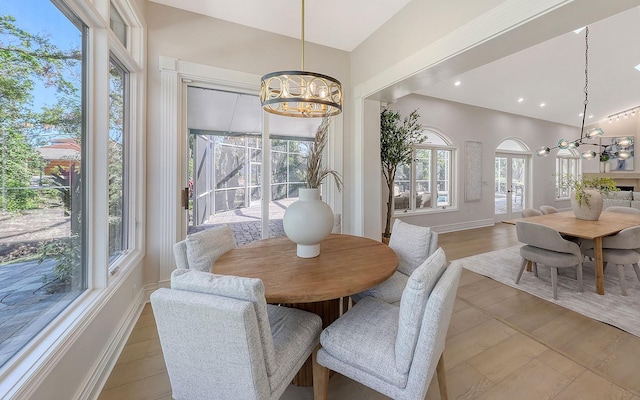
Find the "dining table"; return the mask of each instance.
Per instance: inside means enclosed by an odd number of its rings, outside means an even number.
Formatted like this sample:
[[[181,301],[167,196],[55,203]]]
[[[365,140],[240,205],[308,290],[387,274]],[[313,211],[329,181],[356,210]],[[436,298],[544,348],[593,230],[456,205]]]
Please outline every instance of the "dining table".
[[[398,264],[398,257],[390,247],[376,240],[358,236],[343,234],[332,234],[320,243],[320,254],[315,258],[299,258],[296,253],[296,244],[286,237],[270,238],[252,242],[229,251],[216,260],[211,267],[211,273],[257,278],[261,279],[264,285],[267,303],[296,308],[315,313],[321,317],[324,329],[341,315],[341,299],[375,286],[385,281],[396,271]],[[309,358],[292,382],[300,386],[312,386],[312,364]]]
[[[604,237],[616,234],[622,230],[633,226],[640,225],[640,215],[621,213],[603,211],[598,220],[584,220],[576,218],[572,210],[561,212],[529,217],[502,221],[506,223],[515,224],[519,221],[527,221],[544,225],[552,228],[562,234],[583,239],[593,240],[594,244],[596,287],[596,292],[601,295],[604,295],[604,269],[602,243]]]

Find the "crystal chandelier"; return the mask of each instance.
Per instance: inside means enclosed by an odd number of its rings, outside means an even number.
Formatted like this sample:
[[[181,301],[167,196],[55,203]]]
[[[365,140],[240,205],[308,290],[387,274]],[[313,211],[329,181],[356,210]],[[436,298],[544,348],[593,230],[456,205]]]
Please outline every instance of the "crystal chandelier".
[[[260,99],[263,109],[268,112],[279,115],[293,117],[318,117],[333,116],[341,113],[343,98],[341,84],[338,80],[326,75],[312,72],[304,71],[304,0],[302,0],[302,65],[301,70],[281,71],[273,72],[265,75],[261,78]]]
[[[598,127],[590,129],[585,134],[584,129],[585,119],[587,114],[588,96],[588,40],[589,28],[585,27],[585,84],[584,89],[585,97],[583,105],[582,122],[580,134],[580,138],[570,141],[566,139],[560,139],[555,147],[551,147],[542,146],[535,151],[538,156],[547,156],[552,149],[573,149],[577,148],[581,145],[597,146],[603,148],[602,151],[598,152],[591,150],[587,150],[581,153],[582,159],[593,159],[598,158],[601,160],[607,160],[610,158],[616,158],[625,160],[631,157],[631,153],[626,149],[633,144],[633,138],[620,138],[614,143],[607,145],[585,142],[585,140],[596,139],[604,135],[604,130]],[[611,150],[614,146],[616,150]]]

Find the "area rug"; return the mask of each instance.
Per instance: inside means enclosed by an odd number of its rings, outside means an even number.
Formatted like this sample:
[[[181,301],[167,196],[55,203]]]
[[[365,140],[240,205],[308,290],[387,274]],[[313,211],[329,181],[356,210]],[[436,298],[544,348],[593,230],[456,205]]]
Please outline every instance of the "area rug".
[[[452,263],[460,263],[464,268],[526,292],[589,317],[617,327],[640,338],[640,282],[629,265],[625,269],[627,289],[627,296],[622,296],[619,281],[617,266],[612,266],[605,271],[605,295],[598,295],[595,291],[595,273],[593,261],[585,260],[583,268],[584,292],[577,292],[578,286],[571,269],[561,270],[558,277],[558,299],[554,300],[552,294],[550,268],[542,265],[538,267],[539,277],[535,277],[533,273],[525,271],[519,284],[514,284],[521,264],[519,245],[500,250],[494,251],[452,261]]]

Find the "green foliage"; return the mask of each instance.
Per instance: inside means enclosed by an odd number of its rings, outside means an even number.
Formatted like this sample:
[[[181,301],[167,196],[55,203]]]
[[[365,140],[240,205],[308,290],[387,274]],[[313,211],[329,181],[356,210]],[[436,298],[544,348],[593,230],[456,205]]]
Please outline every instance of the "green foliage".
[[[314,140],[314,144],[310,150],[307,162],[307,167],[305,177],[306,186],[309,188],[318,188],[324,179],[329,175],[333,176],[339,191],[341,191],[343,186],[343,180],[339,173],[322,165],[322,156],[328,140],[328,127],[330,123],[329,118],[324,117],[321,124],[317,129]]]
[[[1,204],[6,210],[14,212],[35,207],[36,203],[36,195],[33,190],[27,189],[30,185],[31,177],[39,173],[40,157],[38,153],[28,144],[24,136],[15,130],[0,132],[0,167],[0,178],[3,191],[0,192]]]
[[[592,196],[584,190],[589,189],[594,189],[605,195],[611,192],[618,191],[615,181],[612,178],[600,177],[585,178],[581,176],[576,178],[569,174],[560,177],[559,182],[559,187],[571,189],[574,193],[575,198],[579,206],[581,206],[583,202],[590,207],[589,199]]]
[[[82,284],[82,269],[81,264],[82,250],[80,235],[73,235],[67,238],[50,240],[43,243],[39,250],[39,263],[52,259],[56,261],[54,269],[54,277],[43,276],[43,283],[47,283],[56,281],[59,285],[66,287],[71,286],[72,290],[78,289]]]
[[[387,214],[384,234],[385,238],[390,236],[390,224],[392,208],[394,179],[398,166],[404,164],[408,164],[412,161],[413,145],[423,143],[427,138],[423,135],[424,127],[417,121],[420,117],[417,109],[413,111],[406,117],[402,118],[400,112],[391,110],[385,108],[381,113],[380,142],[380,151],[382,172],[387,184],[389,193],[387,205]]]

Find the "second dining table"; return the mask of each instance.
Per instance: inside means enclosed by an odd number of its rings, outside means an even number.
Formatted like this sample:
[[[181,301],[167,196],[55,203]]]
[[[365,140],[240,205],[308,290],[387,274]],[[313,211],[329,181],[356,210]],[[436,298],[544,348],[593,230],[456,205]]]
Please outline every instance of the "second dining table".
[[[604,237],[616,234],[622,230],[633,226],[640,225],[640,215],[618,213],[603,211],[598,220],[594,221],[577,219],[572,211],[562,212],[510,220],[503,222],[514,224],[518,221],[528,221],[545,225],[554,229],[562,234],[584,239],[589,239],[594,241],[595,266],[596,284],[596,292],[601,295],[604,295],[604,271],[602,247],[602,241]]]

